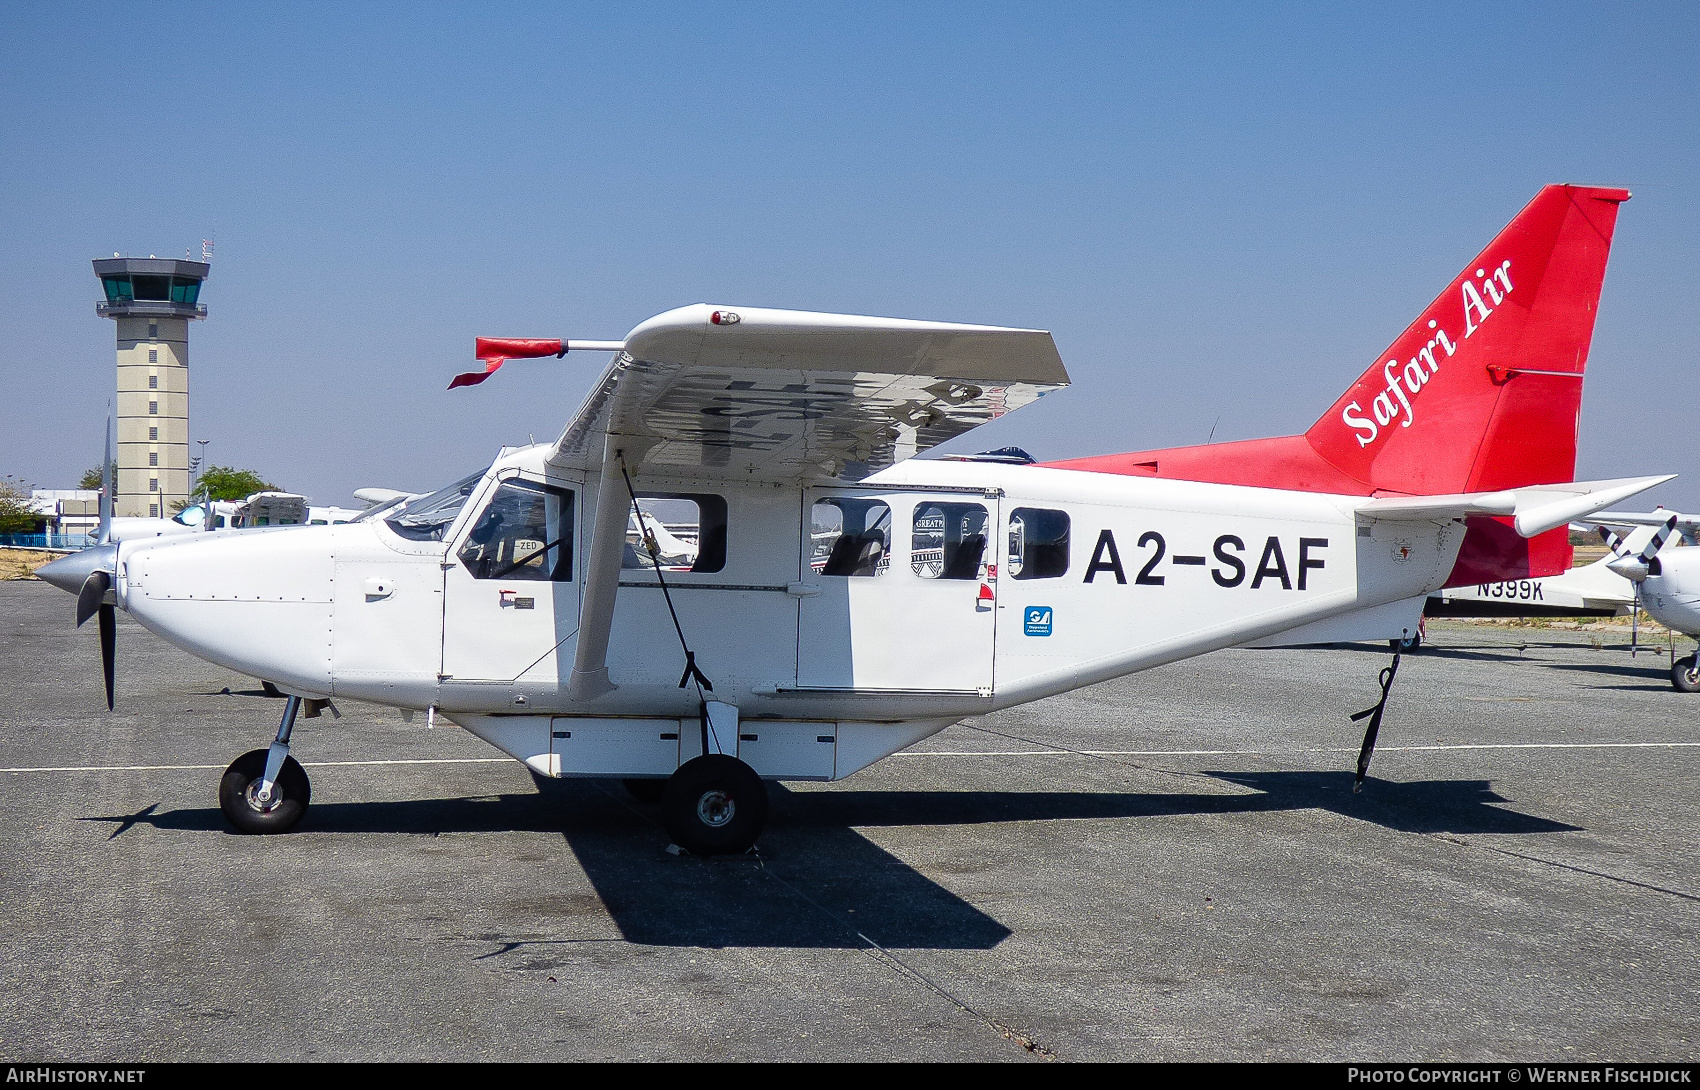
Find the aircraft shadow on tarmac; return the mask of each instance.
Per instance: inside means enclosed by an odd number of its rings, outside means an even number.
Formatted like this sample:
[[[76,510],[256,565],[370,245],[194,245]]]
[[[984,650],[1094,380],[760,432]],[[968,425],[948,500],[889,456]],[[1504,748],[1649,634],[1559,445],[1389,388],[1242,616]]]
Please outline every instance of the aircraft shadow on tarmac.
[[[888,948],[987,949],[1009,936],[1010,929],[856,831],[867,828],[1146,818],[1322,809],[1404,832],[1525,834],[1569,830],[1577,827],[1508,810],[1486,780],[1392,782],[1370,779],[1361,795],[1352,794],[1350,772],[1208,772],[1204,775],[1252,792],[1136,793],[1072,791],[793,791],[773,785],[771,821],[756,854],[704,860],[661,853],[667,839],[654,808],[632,804],[614,784],[585,780],[537,780],[537,794],[381,802],[315,802],[300,829],[301,834],[362,833],[430,834],[511,831],[559,833],[571,848],[626,941],[658,946],[853,948],[872,942]],[[115,835],[134,826],[204,832],[229,830],[217,808],[156,812],[150,807],[136,814],[82,819],[114,824]]]

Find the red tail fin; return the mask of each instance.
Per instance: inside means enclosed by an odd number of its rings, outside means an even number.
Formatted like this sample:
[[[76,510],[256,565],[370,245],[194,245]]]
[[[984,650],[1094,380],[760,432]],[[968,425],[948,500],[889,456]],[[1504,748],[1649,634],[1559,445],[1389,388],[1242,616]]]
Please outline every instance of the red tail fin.
[[[1305,435],[1096,457],[1051,463],[1058,468],[1345,494],[1441,494],[1572,480],[1581,384],[1618,205],[1630,196],[1626,190],[1556,185],[1545,187]]]
[[[1305,441],[1330,463],[1375,490],[1420,494],[1478,491],[1572,480],[1582,381],[1618,206],[1630,196],[1625,190],[1549,185],[1505,228],[1308,432]]]

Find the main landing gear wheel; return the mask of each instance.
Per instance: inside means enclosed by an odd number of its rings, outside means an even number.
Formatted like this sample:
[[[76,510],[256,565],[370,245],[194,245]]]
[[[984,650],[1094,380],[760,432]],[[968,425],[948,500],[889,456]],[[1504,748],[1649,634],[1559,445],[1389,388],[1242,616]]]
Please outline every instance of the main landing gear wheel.
[[[303,768],[293,757],[286,758],[280,771],[270,799],[262,801],[258,797],[258,790],[265,772],[268,750],[260,749],[243,754],[228,767],[219,783],[219,803],[225,817],[239,832],[247,834],[273,834],[287,832],[299,822],[307,809],[310,796],[309,780]]]
[[[1700,662],[1695,654],[1674,661],[1671,672],[1672,685],[1679,691],[1686,693],[1700,692]]]
[[[710,754],[694,758],[679,768],[667,782],[662,798],[663,822],[677,844],[696,855],[741,854],[752,846],[766,823],[768,800],[765,786],[750,766],[728,755]]]
[[[641,803],[654,804],[661,802],[669,780],[658,778],[628,778],[621,781],[631,798]]]

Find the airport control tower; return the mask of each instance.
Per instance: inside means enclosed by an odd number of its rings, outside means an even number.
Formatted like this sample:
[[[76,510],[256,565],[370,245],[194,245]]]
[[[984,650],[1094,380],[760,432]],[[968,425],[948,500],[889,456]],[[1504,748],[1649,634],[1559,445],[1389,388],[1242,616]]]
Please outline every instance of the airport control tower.
[[[116,320],[117,382],[117,441],[114,515],[171,517],[175,506],[188,499],[190,485],[188,410],[188,323],[206,317],[206,307],[197,300],[210,265],[187,260],[115,258],[94,260],[93,267],[103,286],[105,299],[96,305],[98,315]]]

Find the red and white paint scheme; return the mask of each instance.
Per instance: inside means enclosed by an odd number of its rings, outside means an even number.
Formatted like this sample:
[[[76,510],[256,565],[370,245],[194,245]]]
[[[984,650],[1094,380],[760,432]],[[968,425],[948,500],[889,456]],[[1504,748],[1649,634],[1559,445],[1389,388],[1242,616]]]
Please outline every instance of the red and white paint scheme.
[[[1549,575],[1568,567],[1565,525],[1669,477],[1571,484],[1583,372],[1621,189],[1546,187],[1304,435],[1035,465],[1010,457],[924,461],[913,456],[1069,382],[1048,332],[714,305],[685,306],[643,322],[619,342],[591,342],[616,355],[558,441],[507,452],[486,470],[348,525],[121,544],[109,559],[112,602],[179,647],[293,693],[277,742],[234,763],[220,788],[225,814],[244,831],[282,831],[306,808],[306,776],[287,754],[295,707],[350,698],[445,716],[546,776],[621,776],[639,793],[656,786],[675,840],[698,853],[747,849],[766,817],[762,779],[841,779],[959,720],[1225,647],[1347,639],[1414,628],[1425,596],[1443,586]],[[486,341],[485,361],[557,354],[578,341]],[[108,592],[91,560],[56,580],[83,592],[85,614]]]

